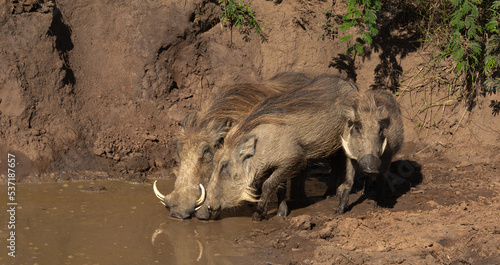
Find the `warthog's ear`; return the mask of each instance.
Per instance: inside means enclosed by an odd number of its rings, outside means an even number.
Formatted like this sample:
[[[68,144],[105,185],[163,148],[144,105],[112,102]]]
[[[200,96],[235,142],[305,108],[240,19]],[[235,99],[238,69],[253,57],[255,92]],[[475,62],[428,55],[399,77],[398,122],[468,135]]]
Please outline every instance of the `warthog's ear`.
[[[354,121],[356,120],[356,110],[351,106],[344,105],[343,107],[342,105],[342,114],[347,121],[349,121],[349,125],[347,126],[352,126]]]
[[[251,136],[241,145],[240,149],[239,156],[243,162],[246,159],[255,155],[256,149],[257,138],[255,136]]]
[[[182,128],[193,127],[194,127],[195,123],[196,123],[197,119],[198,116],[196,111],[194,111],[186,115],[186,116],[181,123]]]
[[[380,106],[377,106],[376,113],[378,117],[379,120],[384,120],[389,118],[389,113],[387,109],[384,105]]]
[[[211,128],[211,130],[214,134],[213,136],[214,148],[219,148],[223,145],[224,141],[224,139],[232,125],[232,124],[231,120],[227,119],[223,119],[225,120],[219,120],[214,122],[210,124]]]
[[[340,104],[341,113],[343,117],[347,120],[355,121],[356,120],[356,116],[359,100],[359,93],[355,93],[351,95],[350,95],[338,104]]]
[[[390,118],[387,117],[387,118],[382,119],[380,122],[380,124],[381,128],[385,129],[389,127],[391,122]]]

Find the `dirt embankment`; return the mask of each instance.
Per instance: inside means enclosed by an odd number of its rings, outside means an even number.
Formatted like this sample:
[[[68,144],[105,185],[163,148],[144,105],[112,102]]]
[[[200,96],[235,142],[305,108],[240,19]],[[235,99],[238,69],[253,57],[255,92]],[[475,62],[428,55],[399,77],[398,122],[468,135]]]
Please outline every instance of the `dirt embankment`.
[[[80,3],[72,1],[5,1],[0,10],[0,50],[2,57],[0,64],[0,146],[2,153],[13,152],[18,156],[23,169],[20,180],[93,178],[110,176],[134,179],[141,176],[170,176],[170,170],[176,163],[173,141],[180,122],[186,114],[199,108],[214,88],[238,82],[258,82],[284,71],[303,72],[312,76],[323,73],[340,74],[355,80],[362,89],[377,87],[402,90],[398,99],[404,108],[407,141],[429,148],[421,152],[437,152],[471,147],[469,151],[457,153],[457,159],[476,162],[486,159],[499,161],[498,154],[485,151],[476,145],[498,150],[499,123],[487,106],[491,98],[481,99],[471,112],[452,111],[451,107],[438,108],[424,102],[432,102],[428,95],[439,94],[438,87],[419,87],[417,82],[424,80],[420,64],[425,56],[418,51],[418,34],[410,30],[400,33],[393,31],[404,27],[405,10],[395,8],[393,20],[381,29],[381,35],[367,54],[352,60],[342,55],[347,45],[342,43],[324,26],[338,23],[338,15],[342,13],[343,4],[320,1],[288,1],[278,4],[268,1],[259,1],[250,3],[264,30],[263,36],[236,28],[231,29],[219,20],[220,8],[214,1],[151,1],[147,3],[131,0],[114,3],[95,1]]]
[[[233,32],[219,21],[220,7],[213,1],[150,1],[146,3],[132,0],[116,3],[97,1],[78,2],[61,0],[55,1],[5,1],[0,8],[0,51],[2,55],[0,78],[1,89],[0,118],[0,145],[2,153],[15,152],[25,171],[18,175],[25,181],[40,179],[48,180],[103,177],[107,176],[137,178],[145,173],[167,175],[175,163],[172,142],[180,122],[186,114],[198,108],[214,88],[237,82],[258,82],[283,71],[301,71],[311,75],[339,72],[330,66],[333,57],[345,47],[331,40],[320,40],[322,13],[330,4],[320,1],[309,4],[293,1],[277,5],[267,1],[251,3],[264,27],[265,37],[233,28]]]

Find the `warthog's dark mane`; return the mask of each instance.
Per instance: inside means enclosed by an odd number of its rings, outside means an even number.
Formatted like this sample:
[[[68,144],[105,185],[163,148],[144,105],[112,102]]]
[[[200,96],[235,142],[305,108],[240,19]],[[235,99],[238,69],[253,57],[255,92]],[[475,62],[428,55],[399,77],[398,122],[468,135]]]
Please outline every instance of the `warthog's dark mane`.
[[[253,112],[240,123],[237,129],[233,130],[226,140],[234,144],[240,141],[243,136],[258,126],[264,124],[286,124],[286,120],[292,115],[299,115],[303,112],[310,111],[311,108],[321,110],[324,108],[324,100],[317,100],[325,95],[324,86],[356,86],[339,77],[327,75],[322,75],[312,80],[308,83],[289,92],[281,94],[268,98],[256,107]],[[350,98],[352,93],[332,96],[336,101],[332,101],[331,104],[344,104],[338,100]]]
[[[302,86],[310,81],[308,77],[302,74],[294,73],[282,73],[275,76],[266,82],[260,83],[246,83],[227,86],[221,89],[209,100],[208,106],[204,108],[199,112],[187,116],[183,123],[183,134],[186,136],[191,135],[195,136],[199,134],[209,133],[217,123],[226,123],[229,127],[240,122],[256,106],[265,99],[295,87]]]

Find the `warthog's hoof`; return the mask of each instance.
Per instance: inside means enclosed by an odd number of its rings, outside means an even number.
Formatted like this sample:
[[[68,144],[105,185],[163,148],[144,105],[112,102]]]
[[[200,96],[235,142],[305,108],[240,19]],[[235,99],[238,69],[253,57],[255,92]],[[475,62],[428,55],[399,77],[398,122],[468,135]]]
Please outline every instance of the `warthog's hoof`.
[[[345,207],[339,207],[335,210],[335,214],[343,214],[345,211]]]
[[[257,222],[259,222],[263,220],[264,219],[266,219],[266,215],[258,212],[254,212],[252,216],[252,221]]]
[[[285,217],[288,216],[289,213],[287,205],[286,204],[282,205],[284,204],[280,205],[278,209],[277,214],[279,216]]]

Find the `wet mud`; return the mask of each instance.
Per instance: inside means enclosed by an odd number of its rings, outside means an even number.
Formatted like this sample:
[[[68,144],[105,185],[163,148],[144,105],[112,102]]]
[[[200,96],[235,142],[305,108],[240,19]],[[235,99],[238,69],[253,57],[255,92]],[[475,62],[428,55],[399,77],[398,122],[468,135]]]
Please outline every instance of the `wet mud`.
[[[95,182],[35,183],[17,184],[16,235],[16,258],[1,255],[0,263],[5,264],[180,264],[240,264],[249,252],[248,247],[236,243],[234,238],[252,227],[252,223],[248,217],[235,217],[213,222],[204,222],[194,219],[181,221],[168,217],[168,210],[163,207],[153,194],[151,184],[132,184],[122,181],[99,181]],[[6,227],[1,227],[0,234],[1,241],[5,243],[9,232]],[[173,185],[173,181],[162,180],[163,188],[167,189]],[[0,186],[1,190],[6,190],[7,186]]]

